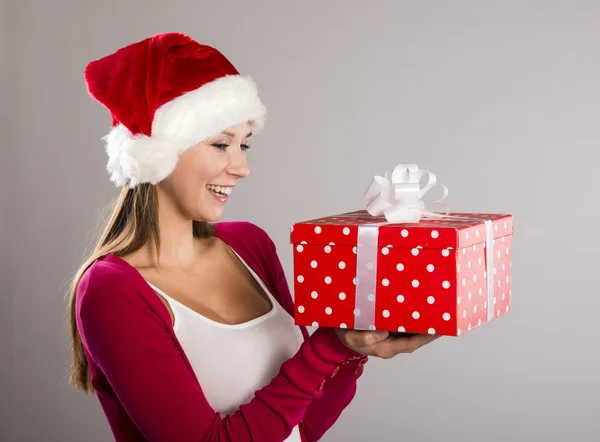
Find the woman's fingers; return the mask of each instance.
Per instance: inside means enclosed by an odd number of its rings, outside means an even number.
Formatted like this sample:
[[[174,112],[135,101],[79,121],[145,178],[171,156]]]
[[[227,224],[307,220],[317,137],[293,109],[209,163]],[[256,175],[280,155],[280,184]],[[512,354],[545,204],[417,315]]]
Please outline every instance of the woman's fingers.
[[[436,335],[419,335],[421,334],[408,337],[394,338],[387,339],[384,341],[380,342],[373,348],[374,356],[380,357],[384,359],[390,359],[401,353],[411,353],[417,350],[423,346],[436,340],[440,336]]]
[[[385,331],[369,331],[346,329],[336,329],[338,336],[343,343],[350,348],[356,351],[366,355],[388,359],[392,358],[401,353],[411,353],[425,345],[437,339],[439,335],[413,334],[406,334],[398,337]]]

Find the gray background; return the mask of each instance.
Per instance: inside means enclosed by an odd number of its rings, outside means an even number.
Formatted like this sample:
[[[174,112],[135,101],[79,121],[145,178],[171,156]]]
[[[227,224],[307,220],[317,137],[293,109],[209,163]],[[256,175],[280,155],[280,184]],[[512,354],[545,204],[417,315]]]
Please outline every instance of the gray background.
[[[109,441],[112,436],[96,399],[85,397],[66,384],[69,353],[64,300],[69,279],[95,235],[98,215],[117,194],[104,169],[107,160],[100,139],[111,125],[107,112],[87,96],[82,73],[87,62],[160,31],[182,31],[223,51],[241,71],[257,79],[270,113],[266,132],[254,139],[249,158],[252,175],[237,188],[227,208],[226,219],[247,219],[265,228],[276,242],[289,278],[292,268],[289,225],[298,220],[364,207],[363,193],[372,176],[405,161],[435,172],[450,191],[448,202],[457,211],[510,212],[517,218],[513,255],[513,311],[507,316],[458,339],[444,338],[414,354],[369,363],[355,399],[323,441],[600,441],[599,320],[599,219],[597,173],[600,136],[600,1],[370,1],[235,1],[72,1],[12,0],[0,8],[0,72],[2,124],[1,199],[2,300],[0,334],[2,349],[1,439],[11,441]]]

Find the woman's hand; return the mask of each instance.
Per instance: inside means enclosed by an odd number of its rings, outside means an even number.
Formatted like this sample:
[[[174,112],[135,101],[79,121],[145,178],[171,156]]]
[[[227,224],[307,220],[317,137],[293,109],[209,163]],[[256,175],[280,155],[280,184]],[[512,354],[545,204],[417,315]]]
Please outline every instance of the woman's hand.
[[[411,353],[440,337],[439,335],[400,333],[389,333],[385,331],[369,331],[346,329],[335,329],[337,336],[344,345],[357,352],[366,355],[386,359],[390,359],[401,353]]]

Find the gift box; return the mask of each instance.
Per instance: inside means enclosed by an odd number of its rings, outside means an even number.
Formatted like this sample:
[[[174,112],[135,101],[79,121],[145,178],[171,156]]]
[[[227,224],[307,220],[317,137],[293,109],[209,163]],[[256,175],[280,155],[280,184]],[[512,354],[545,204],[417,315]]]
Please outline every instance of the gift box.
[[[354,211],[293,223],[289,239],[293,245],[293,282],[295,306],[295,321],[296,325],[378,330],[397,332],[459,336],[509,312],[511,308],[511,248],[513,232],[513,216],[508,214],[464,213],[432,213],[424,211],[422,203],[411,206],[395,199],[375,209]],[[390,178],[392,174],[386,174],[386,179],[393,185],[400,185]],[[405,215],[393,217],[401,211]]]

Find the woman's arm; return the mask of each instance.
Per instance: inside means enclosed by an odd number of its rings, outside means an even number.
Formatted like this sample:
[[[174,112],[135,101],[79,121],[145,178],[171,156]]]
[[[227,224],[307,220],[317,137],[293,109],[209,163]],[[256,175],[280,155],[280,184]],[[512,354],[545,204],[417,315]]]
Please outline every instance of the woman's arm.
[[[190,371],[165,325],[140,296],[125,278],[113,278],[112,282],[108,282],[88,288],[80,294],[78,306],[78,326],[87,352],[106,377],[119,400],[146,439],[153,441],[232,441],[281,442],[304,417],[311,403],[325,394],[319,387],[336,365],[357,354],[343,345],[332,330],[320,329],[302,344],[297,354],[282,364],[280,372],[268,385],[256,392],[255,397],[236,412],[223,418],[210,407],[194,374]]]
[[[353,356],[343,363],[336,366],[325,379],[322,386],[322,395],[314,399],[307,408],[301,424],[308,442],[317,442],[333,425],[355,396],[358,378],[362,375],[364,366],[369,358],[354,352]],[[269,237],[272,267],[276,282],[278,296],[280,302],[290,315],[294,316],[294,305],[285,274],[277,254],[275,245]],[[320,328],[315,333],[319,333]]]

